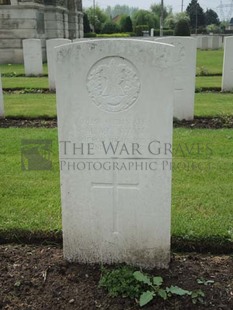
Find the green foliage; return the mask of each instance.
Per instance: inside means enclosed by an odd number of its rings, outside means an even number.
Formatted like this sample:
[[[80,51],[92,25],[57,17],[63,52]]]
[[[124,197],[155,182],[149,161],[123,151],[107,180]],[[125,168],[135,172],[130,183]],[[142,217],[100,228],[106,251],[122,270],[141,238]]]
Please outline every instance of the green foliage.
[[[90,33],[91,31],[90,25],[88,17],[88,16],[84,11],[83,20],[84,34],[86,33]]]
[[[101,33],[104,34],[111,34],[120,32],[120,27],[115,23],[111,21],[108,21],[104,23]]]
[[[133,32],[133,28],[132,21],[130,17],[131,16],[123,15],[122,16],[120,20],[120,28],[122,32]]]
[[[163,31],[163,36],[173,36],[174,34],[174,30],[170,29],[166,30],[165,28]],[[160,29],[154,29],[154,36],[159,36],[160,34]]]
[[[175,36],[190,36],[190,30],[189,25],[187,19],[181,19],[176,23],[174,32]]]
[[[149,11],[145,10],[139,10],[134,13],[132,19],[134,28],[135,30],[137,26],[142,25],[147,25],[148,29],[155,28],[159,28],[159,19],[156,15]],[[136,30],[135,31],[136,33]]]
[[[118,268],[111,271],[106,270],[108,269],[102,268],[102,272],[100,281],[99,282],[99,286],[102,287],[106,288],[110,296],[114,297],[118,296],[127,297],[134,299],[134,298],[138,298],[143,287],[142,283],[136,280],[133,274],[133,269],[127,266],[123,266]]]
[[[205,280],[205,279],[201,277],[200,279],[197,279],[197,283],[200,284],[202,284],[206,286],[210,284],[212,284],[216,281],[212,280]]]
[[[87,38],[91,38],[96,37],[96,33],[94,32],[90,32],[88,33],[84,33],[84,37]]]
[[[165,20],[165,26],[169,28],[170,29],[175,29],[175,25],[181,20],[185,20],[189,23],[188,24],[190,23],[190,19],[187,13],[186,12],[183,12],[179,13],[174,14],[176,15],[170,14],[169,14],[167,18]]]
[[[142,307],[149,303],[151,301],[152,301],[155,295],[156,294],[152,291],[145,291],[147,292],[143,292],[140,297],[139,304]]]
[[[211,24],[207,26],[206,29],[209,34],[210,32],[213,33],[221,33],[221,29],[218,25],[214,24]]]
[[[200,296],[200,292],[204,297],[204,294],[201,290],[198,294],[197,292],[192,296],[193,292],[191,291],[185,290],[177,286],[173,286],[164,288],[161,287],[163,283],[163,278],[159,276],[153,277],[139,271],[132,272],[134,270],[126,266],[110,271],[110,272],[103,269],[101,278],[98,284],[102,287],[105,287],[110,295],[114,297],[118,296],[134,298],[139,298],[139,305],[142,307],[149,303],[151,301],[157,296],[165,300],[173,295],[184,296],[189,296],[196,299]]]
[[[202,7],[199,5],[198,0],[191,0],[191,1],[188,6],[186,10],[186,11],[190,18],[190,25],[192,29],[195,29],[197,23],[197,27],[204,26],[205,26],[205,15]]]
[[[135,7],[130,7],[126,5],[120,5],[118,4],[113,7],[109,6],[106,8],[105,12],[109,17],[113,18],[119,15],[133,16],[131,15],[139,9]]]
[[[207,9],[205,13],[205,21],[206,25],[210,25],[213,24],[218,26],[220,23],[218,15],[215,11],[211,9]]]
[[[204,292],[201,290],[194,290],[196,291],[192,291],[191,294],[192,302],[193,304],[197,304],[198,302],[202,304],[204,304],[204,300],[203,299],[205,296]]]
[[[132,35],[129,33],[114,33],[112,34],[97,34],[97,37],[100,38],[111,38],[118,37],[116,38],[123,37],[129,37]]]
[[[185,296],[186,295],[191,295],[191,292],[187,290],[185,290],[179,287],[175,286],[171,286],[171,287],[166,289],[167,293],[173,295]]]
[[[168,16],[167,17],[164,22],[164,25],[166,28],[173,29],[175,28],[175,19],[173,14],[171,14]]]
[[[207,68],[202,66],[200,67],[198,67],[196,71],[196,75],[199,76],[209,76],[209,72]]]
[[[161,11],[162,9],[161,4],[152,4],[150,8],[153,13],[154,13],[159,19],[161,15]],[[168,15],[172,13],[172,8],[169,6],[163,6],[163,16],[165,20],[168,16]]]
[[[102,26],[103,24],[109,20],[109,18],[107,14],[101,9],[97,6],[95,8],[91,7],[86,10],[86,13],[88,17],[88,19],[90,23],[93,27],[94,28],[94,32],[99,33],[101,32]]]
[[[149,31],[149,29],[148,25],[139,25],[135,27],[135,32],[136,36],[142,36],[143,35],[143,31]]]
[[[181,20],[186,20],[189,24],[190,22],[190,18],[188,14],[186,13],[188,12],[179,12],[181,13],[177,13],[174,15],[174,19],[175,23],[179,22]]]

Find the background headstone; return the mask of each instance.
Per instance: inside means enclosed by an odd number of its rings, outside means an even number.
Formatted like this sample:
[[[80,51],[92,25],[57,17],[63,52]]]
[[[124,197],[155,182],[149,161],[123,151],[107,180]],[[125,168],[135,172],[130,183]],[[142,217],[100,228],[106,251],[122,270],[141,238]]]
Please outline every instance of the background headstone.
[[[67,39],[61,39],[57,38],[59,39],[55,39],[47,40],[46,42],[47,58],[48,70],[49,88],[51,90],[55,90],[56,87],[55,82],[55,47],[66,44],[71,43],[71,40]]]
[[[175,46],[174,67],[174,77],[175,83],[174,87],[175,91],[174,96],[174,117],[180,120],[184,119],[187,120],[192,120],[194,117],[195,86],[196,63],[197,43],[196,38],[184,37],[180,37],[176,36],[174,37],[167,37],[156,39],[156,42],[161,42],[174,45]]]
[[[219,36],[213,36],[215,35],[209,37],[209,49],[214,50],[219,49],[220,47],[220,43]]]
[[[197,42],[197,48],[201,49],[202,47],[202,36],[196,36]]]
[[[3,95],[2,86],[1,73],[0,75],[0,118],[3,118],[4,116],[4,104]]]
[[[223,67],[222,86],[222,91],[233,91],[233,36],[229,37],[225,37],[224,42],[224,58]]]
[[[24,63],[25,75],[28,76],[39,76],[43,74],[42,50],[41,41],[40,39],[39,39],[25,39],[27,40],[23,40],[23,49]]]
[[[203,50],[207,50],[208,48],[208,43],[209,41],[208,36],[203,36],[201,40],[202,40],[201,43],[201,49]]]
[[[92,263],[126,263],[151,268],[156,267],[167,267],[170,259],[170,220],[171,198],[171,170],[163,167],[172,158],[170,153],[158,152],[158,147],[164,148],[165,143],[170,144],[172,140],[173,73],[172,66],[173,46],[140,40],[120,39],[103,39],[71,44],[55,48],[57,52],[56,88],[60,149],[62,209],[64,255],[67,260]],[[121,146],[114,154],[108,147],[111,142],[115,147],[117,143]],[[139,152],[132,150],[132,143],[139,148]],[[64,141],[70,141],[64,150]]]

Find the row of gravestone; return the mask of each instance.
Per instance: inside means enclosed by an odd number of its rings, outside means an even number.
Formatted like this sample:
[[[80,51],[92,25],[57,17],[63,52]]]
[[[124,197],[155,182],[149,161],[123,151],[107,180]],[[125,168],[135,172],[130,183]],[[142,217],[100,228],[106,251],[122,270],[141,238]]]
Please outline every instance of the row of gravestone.
[[[189,120],[193,119],[194,115],[195,83],[196,61],[196,46],[197,42],[196,39],[185,37],[163,37],[165,38],[151,39],[152,40],[172,44],[175,46],[174,70],[175,70],[174,89],[175,93],[174,104],[174,117],[180,120],[184,119]],[[34,75],[43,73],[42,58],[40,40],[35,39],[23,40],[25,71],[26,75]],[[222,79],[222,91],[232,91],[233,87],[233,72],[232,68],[233,64],[231,54],[232,56],[233,44],[233,37],[229,37],[225,39],[224,54],[223,76]],[[48,66],[49,86],[49,90],[55,90],[55,81],[54,48],[60,45],[71,43],[71,41],[67,39],[54,39],[46,41],[47,57]],[[213,36],[213,39],[219,37]],[[74,41],[80,42],[80,39]]]
[[[223,47],[223,37],[221,36],[214,35],[212,36],[198,36],[196,37],[197,41],[197,48],[201,49],[202,50],[206,50],[208,49],[215,50],[219,49]]]

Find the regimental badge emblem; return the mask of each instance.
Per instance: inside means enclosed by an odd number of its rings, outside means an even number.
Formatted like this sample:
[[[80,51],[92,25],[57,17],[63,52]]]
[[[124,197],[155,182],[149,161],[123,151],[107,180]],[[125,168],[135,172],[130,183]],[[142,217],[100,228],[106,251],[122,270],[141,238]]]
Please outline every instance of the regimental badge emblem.
[[[126,59],[121,57],[116,56],[114,57],[107,57],[100,60],[92,66],[87,76],[87,89],[90,96],[92,100],[101,110],[109,112],[120,112],[128,109],[134,105],[137,100],[140,93],[141,83],[140,85],[139,75],[136,68],[131,62]]]

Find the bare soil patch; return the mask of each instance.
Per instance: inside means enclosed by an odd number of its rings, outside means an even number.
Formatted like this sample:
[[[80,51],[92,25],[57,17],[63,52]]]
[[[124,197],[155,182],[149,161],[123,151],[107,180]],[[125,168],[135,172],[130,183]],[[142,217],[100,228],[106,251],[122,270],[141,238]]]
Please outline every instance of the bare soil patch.
[[[0,308],[5,310],[14,309],[32,310],[49,309],[79,309],[92,310],[90,309],[133,310],[140,309],[134,300],[119,298],[113,298],[109,297],[104,289],[98,287],[98,283],[100,278],[101,273],[99,265],[70,264],[63,260],[61,247],[57,246],[27,245],[19,245],[9,244],[0,246]],[[189,297],[173,297],[168,301],[164,301],[160,299],[156,299],[143,309],[229,309],[233,309],[233,257],[226,255],[219,256],[213,255],[206,255],[194,253],[187,254],[174,254],[171,263],[169,270],[154,270],[149,273],[155,275],[159,275],[163,277],[166,286],[176,285],[189,290],[201,289],[205,292],[204,304],[193,304]],[[196,282],[201,278],[215,281],[210,285],[201,285]]]

